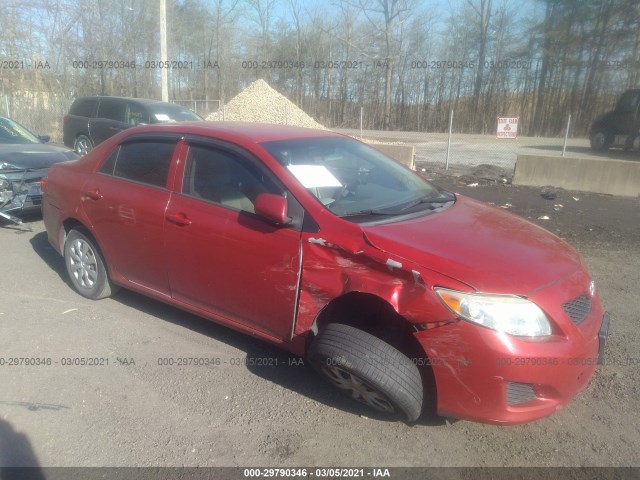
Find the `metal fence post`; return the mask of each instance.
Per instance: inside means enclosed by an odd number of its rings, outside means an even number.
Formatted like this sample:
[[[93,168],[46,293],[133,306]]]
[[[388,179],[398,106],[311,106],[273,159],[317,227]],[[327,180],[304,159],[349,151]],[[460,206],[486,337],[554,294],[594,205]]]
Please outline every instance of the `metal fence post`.
[[[562,155],[560,156],[564,157],[568,138],[569,131],[571,123],[571,119],[572,117],[570,113],[569,115],[566,130],[565,135],[562,152]]]
[[[449,167],[449,163],[450,149],[452,132],[453,116],[453,109],[451,109],[450,114],[450,119],[449,128],[448,139],[446,157],[446,163],[445,168],[447,171]]]

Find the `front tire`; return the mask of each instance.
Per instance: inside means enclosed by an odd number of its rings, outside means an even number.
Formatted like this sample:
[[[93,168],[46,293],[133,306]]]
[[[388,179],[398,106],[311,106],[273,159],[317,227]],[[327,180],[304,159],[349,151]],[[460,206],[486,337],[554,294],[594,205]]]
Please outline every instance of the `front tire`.
[[[64,256],[66,269],[74,289],[84,297],[95,300],[110,297],[112,290],[103,258],[93,239],[79,228],[75,228],[69,232],[64,247]]]
[[[79,155],[83,156],[89,153],[93,149],[93,145],[91,141],[87,136],[83,135],[79,135],[74,142],[74,149]]]
[[[347,325],[333,323],[326,326],[315,338],[309,350],[307,358],[313,368],[332,384],[356,400],[384,413],[402,415],[407,422],[413,422],[418,419],[422,412],[423,400],[423,386],[420,372],[415,364],[406,356],[389,344],[366,332]]]

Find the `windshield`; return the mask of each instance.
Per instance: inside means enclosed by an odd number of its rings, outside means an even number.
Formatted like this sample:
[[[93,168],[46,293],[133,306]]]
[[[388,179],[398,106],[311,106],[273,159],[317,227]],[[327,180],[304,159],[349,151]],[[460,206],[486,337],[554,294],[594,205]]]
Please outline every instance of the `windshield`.
[[[177,122],[186,121],[199,121],[203,119],[189,109],[175,105],[167,104],[153,104],[148,107],[151,119],[151,123]]]
[[[374,215],[386,215],[393,216],[440,208],[446,203],[454,201],[454,196],[435,187],[413,172],[406,169],[376,150],[360,142],[347,138],[331,137],[266,142],[261,144],[269,153],[288,169],[298,181],[328,209],[338,216],[349,217],[370,217]]]
[[[40,143],[39,139],[24,127],[17,123],[9,119],[0,117],[0,144],[25,144]]]

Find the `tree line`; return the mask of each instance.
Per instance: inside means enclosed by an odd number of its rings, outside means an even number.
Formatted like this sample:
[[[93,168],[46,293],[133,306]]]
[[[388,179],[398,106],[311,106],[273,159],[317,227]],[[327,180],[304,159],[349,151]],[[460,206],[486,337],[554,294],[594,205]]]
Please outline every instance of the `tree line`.
[[[320,2],[297,0],[167,0],[168,64],[159,57],[159,0],[34,0],[28,4],[14,0],[0,0],[3,33],[0,39],[0,92],[9,97],[16,92],[34,91],[69,97],[91,94],[160,98],[160,70],[168,68],[170,100],[219,100],[224,103],[255,79],[262,78],[320,122],[330,127],[358,128],[362,106],[365,128],[420,131],[446,131],[451,109],[455,111],[457,132],[488,133],[495,131],[496,116],[520,116],[521,132],[530,135],[560,135],[570,113],[574,118],[573,134],[584,135],[595,115],[612,107],[615,99],[624,89],[640,86],[640,3],[636,0],[468,0],[446,1],[392,0],[328,0]]]

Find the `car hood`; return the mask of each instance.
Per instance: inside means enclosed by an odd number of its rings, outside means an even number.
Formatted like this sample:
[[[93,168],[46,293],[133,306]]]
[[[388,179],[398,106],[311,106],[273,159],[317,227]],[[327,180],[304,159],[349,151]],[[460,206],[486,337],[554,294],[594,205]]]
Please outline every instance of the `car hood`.
[[[47,168],[54,164],[59,162],[77,159],[79,156],[74,152],[66,147],[53,144],[0,144],[0,164],[7,163],[18,168],[31,168],[38,169]]]
[[[413,220],[383,225],[362,226],[366,238],[375,247],[462,282],[481,292],[528,296],[535,290],[551,284],[583,267],[580,257],[575,250],[556,236],[516,215],[463,196],[457,195],[457,202],[447,210]]]

